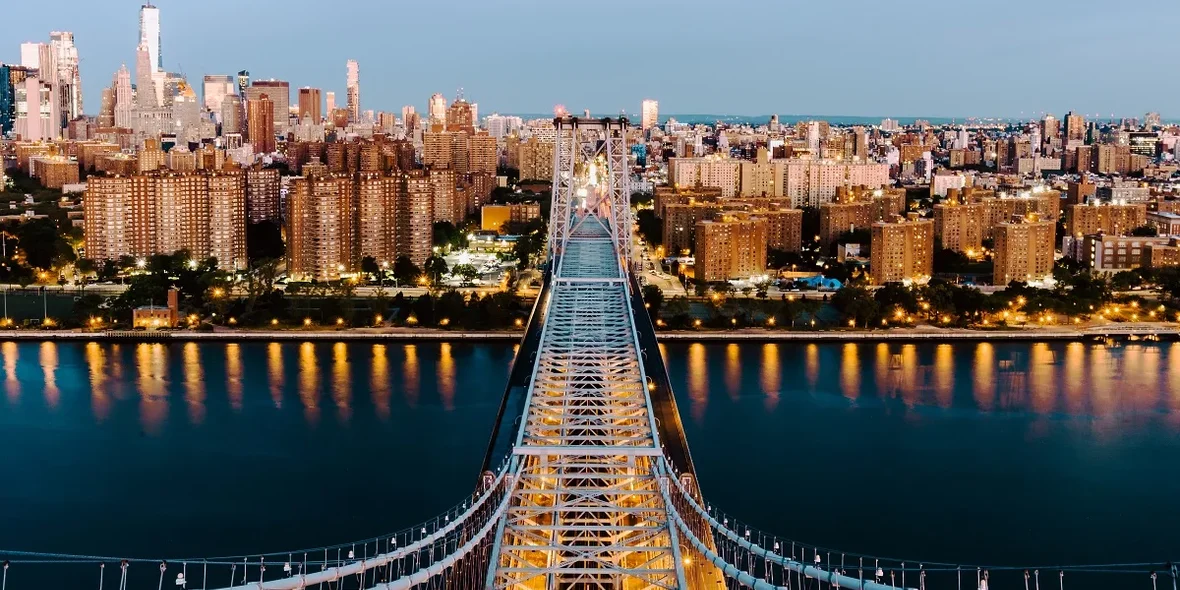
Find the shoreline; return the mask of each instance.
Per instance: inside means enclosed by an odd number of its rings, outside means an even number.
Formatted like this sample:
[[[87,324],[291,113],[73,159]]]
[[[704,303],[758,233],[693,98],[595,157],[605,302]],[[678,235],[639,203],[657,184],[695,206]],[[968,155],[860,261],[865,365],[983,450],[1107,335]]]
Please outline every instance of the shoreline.
[[[754,341],[772,342],[789,341],[801,342],[816,341],[989,341],[1079,340],[1115,338],[1180,340],[1180,324],[1108,324],[1100,326],[1080,327],[979,330],[964,328],[897,328],[885,330],[846,329],[805,331],[771,330],[756,328],[699,331],[691,330],[657,331],[658,341],[702,341],[709,342]],[[497,331],[467,331],[376,329],[347,329],[338,331],[322,330],[225,330],[202,332],[185,330],[148,332],[144,331],[114,331],[92,332],[80,331],[14,330],[0,331],[0,341],[126,341],[159,342],[316,341],[520,341],[525,334],[523,330]]]

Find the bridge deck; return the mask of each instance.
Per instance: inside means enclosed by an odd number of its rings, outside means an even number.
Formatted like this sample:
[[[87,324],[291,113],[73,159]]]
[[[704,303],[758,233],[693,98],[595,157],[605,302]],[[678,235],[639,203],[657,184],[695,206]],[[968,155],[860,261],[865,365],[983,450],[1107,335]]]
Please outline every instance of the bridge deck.
[[[593,218],[575,226],[553,274],[547,313],[513,459],[521,471],[499,539],[494,575],[496,587],[531,588],[603,587],[659,588],[684,587],[675,538],[671,533],[659,483],[661,451],[642,363],[626,274],[605,227]]]

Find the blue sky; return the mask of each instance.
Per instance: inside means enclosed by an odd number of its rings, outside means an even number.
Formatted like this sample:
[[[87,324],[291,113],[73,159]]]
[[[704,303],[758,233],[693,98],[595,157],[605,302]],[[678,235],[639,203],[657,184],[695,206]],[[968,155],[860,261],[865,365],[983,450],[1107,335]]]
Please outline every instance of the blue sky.
[[[493,111],[544,113],[560,102],[573,111],[636,112],[645,96],[659,99],[662,113],[863,115],[868,116],[1032,116],[1042,112],[1137,116],[1154,109],[1168,118],[1180,116],[1180,76],[1175,74],[1180,47],[1170,30],[1180,21],[1180,1],[1164,0],[1116,3],[1105,0],[994,0],[984,3],[961,0],[728,0],[598,0],[589,3],[560,0],[156,0],[161,10],[162,52],[166,69],[185,72],[193,82],[205,74],[231,74],[247,68],[255,78],[274,78],[335,91],[343,102],[346,59],[358,59],[361,68],[362,108],[393,111],[408,103],[422,111],[430,94],[441,91],[451,99],[461,86],[483,115]],[[56,0],[52,2],[5,2],[0,30],[0,61],[18,62],[20,41],[47,40],[50,30],[73,30],[80,50],[87,112],[96,112],[100,93],[122,62],[134,66],[139,0]]]

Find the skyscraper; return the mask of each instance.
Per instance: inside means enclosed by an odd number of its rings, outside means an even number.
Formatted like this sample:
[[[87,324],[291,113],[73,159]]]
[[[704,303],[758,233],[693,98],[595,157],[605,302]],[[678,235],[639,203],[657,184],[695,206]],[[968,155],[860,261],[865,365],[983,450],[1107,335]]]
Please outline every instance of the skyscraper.
[[[235,93],[235,86],[234,77],[227,75],[205,75],[203,81],[203,104],[205,109],[215,113],[220,113],[222,101],[227,96]]]
[[[114,85],[115,90],[114,125],[121,128],[128,129],[132,126],[133,95],[130,72],[123,64],[115,76]]]
[[[642,102],[641,113],[641,129],[645,131],[657,125],[658,125],[658,101],[651,99],[646,99]]]
[[[69,121],[83,115],[83,106],[82,91],[79,68],[79,57],[72,32],[65,32],[55,31],[50,33],[50,48],[56,67],[56,78],[55,82],[58,88],[59,106],[64,125]],[[43,78],[49,74],[42,73]]]
[[[271,153],[275,151],[275,104],[266,93],[262,93],[256,98],[252,98],[247,101],[247,131],[249,139],[254,148],[254,153],[259,154]]]
[[[441,124],[445,123],[446,119],[447,106],[445,96],[440,93],[436,93],[430,97],[428,105],[428,122],[431,124]]]
[[[325,96],[326,100],[326,112],[330,117],[336,108],[335,96],[335,92],[331,91],[327,91]]]
[[[242,134],[242,100],[237,94],[231,94],[223,99],[221,106],[220,113],[222,124],[222,135],[237,134]]]
[[[111,128],[115,126],[115,87],[113,85],[102,89],[100,109],[95,122],[97,128]]]
[[[237,85],[239,97],[245,98],[250,81],[250,71],[242,70],[237,73]]]
[[[298,117],[301,123],[306,123],[319,124],[322,119],[321,102],[321,90],[317,88],[305,87],[299,89],[298,102]]]
[[[347,105],[349,122],[355,123],[360,120],[359,85],[359,64],[354,60],[348,60],[346,65],[347,69]]]
[[[0,64],[0,135],[13,131],[16,119],[16,90],[23,85],[25,80],[30,73],[36,73],[33,69],[18,65]]]
[[[153,71],[163,70],[162,59],[160,52],[160,45],[161,35],[160,30],[159,9],[150,3],[141,6],[140,15],[140,45],[146,47],[149,57],[149,64]]]
[[[149,48],[142,43],[137,49],[136,72],[136,101],[139,108],[144,109],[150,109],[159,106],[157,99],[157,89],[155,88],[154,71],[151,65],[151,56]]]
[[[259,98],[263,94],[268,95],[269,99],[273,104],[273,115],[274,133],[280,136],[286,136],[288,129],[290,97],[290,86],[287,81],[272,80],[255,80],[247,91],[247,105],[250,100]]]

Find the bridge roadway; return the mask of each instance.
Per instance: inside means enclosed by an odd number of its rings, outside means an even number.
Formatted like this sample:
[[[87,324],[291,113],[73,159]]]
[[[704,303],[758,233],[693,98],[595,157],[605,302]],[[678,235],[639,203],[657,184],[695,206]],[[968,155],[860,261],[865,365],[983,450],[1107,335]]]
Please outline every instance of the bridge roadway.
[[[682,469],[691,467],[677,415],[646,313],[637,313],[630,274],[618,255],[606,223],[592,216],[580,220],[556,258],[514,367],[488,457],[488,476],[507,458],[509,472],[519,474],[506,517],[499,525],[487,580],[489,587],[534,588],[687,588],[683,556],[667,512],[662,484],[666,478],[661,432],[668,432]],[[656,411],[648,395],[660,391],[661,411]],[[648,321],[648,338],[640,338],[639,320]],[[648,376],[648,369],[658,370],[659,376]]]

